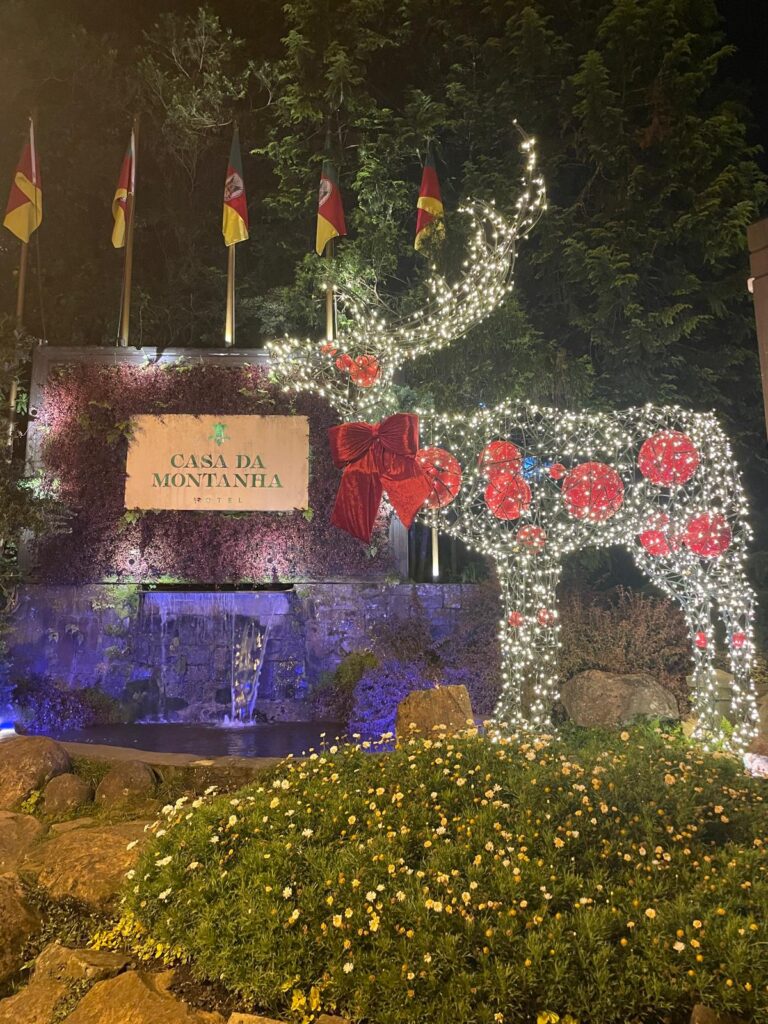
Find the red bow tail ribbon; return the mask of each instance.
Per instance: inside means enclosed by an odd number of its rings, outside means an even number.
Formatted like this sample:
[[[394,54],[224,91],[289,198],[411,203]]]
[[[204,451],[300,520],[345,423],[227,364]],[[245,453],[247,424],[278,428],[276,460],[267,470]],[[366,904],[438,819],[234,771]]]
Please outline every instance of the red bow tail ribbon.
[[[331,519],[333,524],[366,543],[370,542],[383,491],[384,491],[401,521],[407,529],[431,492],[431,484],[426,473],[415,458],[418,448],[419,427],[417,415],[398,413],[375,424],[355,422],[329,428],[329,440],[333,461],[343,472]]]

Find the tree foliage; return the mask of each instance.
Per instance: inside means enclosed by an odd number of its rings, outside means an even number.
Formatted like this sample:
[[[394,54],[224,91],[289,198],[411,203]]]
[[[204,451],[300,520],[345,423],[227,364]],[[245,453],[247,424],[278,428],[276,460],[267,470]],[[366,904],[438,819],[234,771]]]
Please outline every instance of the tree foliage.
[[[759,443],[759,380],[745,265],[745,228],[757,217],[766,194],[741,95],[721,70],[732,49],[724,39],[713,0],[485,0],[365,0],[264,0],[257,20],[245,0],[220,0],[205,11],[178,0],[160,18],[146,1],[117,17],[89,0],[66,0],[53,15],[42,0],[9,0],[0,13],[0,34],[19,40],[0,68],[0,126],[6,139],[20,139],[24,109],[38,106],[46,192],[41,261],[49,338],[54,343],[111,343],[115,333],[121,261],[109,244],[109,205],[133,108],[144,110],[139,179],[135,324],[143,344],[218,344],[221,337],[225,257],[219,229],[222,182],[232,120],[240,122],[252,223],[251,242],[239,248],[239,344],[256,345],[286,330],[320,332],[323,312],[318,286],[327,270],[311,251],[319,164],[327,145],[339,167],[350,235],[339,248],[336,274],[359,276],[395,309],[419,304],[427,261],[412,249],[420,161],[427,141],[434,143],[447,211],[448,243],[437,256],[444,272],[460,272],[464,228],[454,210],[469,193],[508,208],[515,200],[521,168],[513,119],[536,133],[550,196],[549,211],[520,255],[514,301],[453,350],[416,363],[406,383],[443,408],[468,408],[512,394],[560,404],[610,406],[657,400],[718,409],[755,459]],[[0,301],[10,309],[16,253],[6,234],[0,246]],[[0,172],[7,181],[16,155],[14,143],[0,152]]]

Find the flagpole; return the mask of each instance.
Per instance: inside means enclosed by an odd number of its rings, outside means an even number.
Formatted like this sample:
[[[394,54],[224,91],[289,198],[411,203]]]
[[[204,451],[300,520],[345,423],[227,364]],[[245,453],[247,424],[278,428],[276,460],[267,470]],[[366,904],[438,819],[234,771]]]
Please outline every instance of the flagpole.
[[[133,185],[126,197],[125,217],[126,223],[125,257],[118,345],[123,348],[129,345],[131,295],[134,243],[135,188],[139,132],[139,114],[134,117],[132,132],[132,172],[129,181],[129,185]]]
[[[225,346],[233,346],[235,342],[235,254],[236,244],[234,243],[227,246],[228,254],[228,264],[225,331]]]
[[[326,341],[333,342],[336,336],[335,323],[335,298],[333,285],[330,280],[326,286]],[[324,255],[326,259],[332,263],[334,256],[334,240],[332,237],[326,244]]]

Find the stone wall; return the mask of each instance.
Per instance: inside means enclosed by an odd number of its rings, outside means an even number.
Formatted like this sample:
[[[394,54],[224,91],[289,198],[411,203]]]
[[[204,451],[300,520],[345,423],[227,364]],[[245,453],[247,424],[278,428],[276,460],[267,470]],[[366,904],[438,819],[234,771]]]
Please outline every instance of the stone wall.
[[[133,585],[47,586],[30,584],[21,588],[19,604],[8,635],[11,681],[35,676],[69,689],[97,686],[112,696],[137,703],[145,716],[199,722],[220,720],[229,710],[236,649],[249,625],[256,622],[267,638],[256,706],[271,717],[308,717],[307,692],[349,652],[365,648],[376,623],[409,616],[416,598],[424,608],[436,641],[448,635],[473,596],[473,585],[403,584],[348,582],[308,584],[285,590],[241,592],[191,591],[144,591]]]

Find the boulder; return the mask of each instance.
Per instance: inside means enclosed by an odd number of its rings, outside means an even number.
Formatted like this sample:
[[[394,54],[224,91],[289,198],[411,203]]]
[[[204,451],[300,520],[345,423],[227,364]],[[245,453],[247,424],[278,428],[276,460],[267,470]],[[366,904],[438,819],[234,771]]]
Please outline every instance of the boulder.
[[[41,836],[45,830],[43,825],[33,816],[5,811],[0,811],[0,874],[14,871],[28,850]]]
[[[561,700],[570,719],[577,725],[587,727],[612,727],[628,724],[641,717],[657,718],[677,720],[680,716],[674,695],[659,684],[649,675],[639,673],[622,675],[596,670],[590,670],[578,674],[563,684],[560,695]]]
[[[116,975],[128,965],[128,960],[123,956],[114,952],[71,949],[55,943],[44,950],[36,960],[33,976],[29,984],[17,994],[0,1002],[0,1024],[50,1024],[61,1019],[62,1011],[66,1011],[68,1002],[72,999],[71,1010],[83,993],[83,986]]]
[[[398,739],[404,739],[413,734],[428,736],[443,733],[453,734],[476,729],[468,692],[464,685],[442,686],[426,690],[414,690],[402,701],[398,704],[396,718],[396,735]]]
[[[66,773],[55,777],[48,782],[43,793],[43,808],[46,814],[54,816],[74,811],[93,800],[93,790],[90,784],[72,773]]]
[[[20,867],[20,873],[45,889],[52,899],[74,898],[96,910],[105,910],[113,900],[124,882],[126,872],[135,865],[142,845],[148,837],[144,822],[126,822],[118,824],[74,829],[53,836],[29,853]]]
[[[157,976],[147,973],[127,972],[112,979],[96,983],[79,1003],[71,1014],[65,1018],[66,1024],[224,1024],[224,1018],[218,1013],[192,1009],[168,993],[166,985],[157,983]]]
[[[0,984],[13,977],[20,969],[23,963],[23,951],[30,937],[38,930],[40,923],[38,916],[27,900],[17,877],[11,874],[0,875]]]
[[[27,797],[34,791],[42,789],[49,780],[55,776],[70,771],[71,765],[69,756],[61,745],[45,737],[18,737],[0,742],[0,809],[12,809]]]
[[[156,791],[158,779],[152,768],[144,762],[136,760],[119,763],[106,774],[96,789],[95,799],[97,804],[109,810],[123,809],[138,805],[152,798]]]

